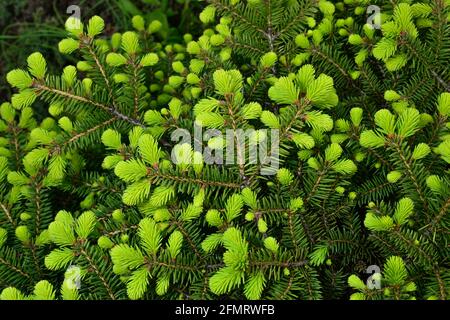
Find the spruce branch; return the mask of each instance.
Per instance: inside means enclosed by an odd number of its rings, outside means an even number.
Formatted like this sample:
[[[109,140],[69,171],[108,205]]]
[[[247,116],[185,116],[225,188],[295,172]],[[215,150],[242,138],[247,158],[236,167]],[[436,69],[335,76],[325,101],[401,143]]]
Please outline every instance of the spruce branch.
[[[59,96],[91,105],[99,108],[122,120],[123,120],[133,125],[136,125],[145,128],[145,126],[137,119],[128,116],[121,113],[114,107],[112,107],[102,104],[81,96],[78,96],[74,94],[46,86],[46,85],[38,83],[34,83],[33,86],[39,90],[51,93]]]
[[[101,281],[102,284],[107,291],[109,296],[112,300],[116,300],[116,298],[107,280],[103,274],[101,272],[99,268],[96,264],[93,258],[84,248],[80,248],[80,254],[86,259],[90,267]]]

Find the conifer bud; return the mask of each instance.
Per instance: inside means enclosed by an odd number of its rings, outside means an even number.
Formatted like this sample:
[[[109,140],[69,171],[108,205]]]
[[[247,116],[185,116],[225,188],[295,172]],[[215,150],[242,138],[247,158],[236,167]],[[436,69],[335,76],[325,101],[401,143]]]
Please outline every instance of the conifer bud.
[[[360,45],[364,43],[363,39],[360,35],[356,34],[351,34],[349,37],[348,42],[353,45]]]
[[[326,1],[323,0],[319,1],[319,10],[325,15],[333,15],[335,11],[335,7],[333,3],[329,1]]]
[[[225,24],[221,24],[223,23],[216,25],[216,31],[225,38],[230,36],[231,35],[231,31],[229,27]]]
[[[38,79],[42,79],[44,78],[46,73],[47,65],[46,61],[40,52],[36,52],[32,54],[27,58],[28,68],[31,75]]]
[[[154,73],[155,78],[159,80],[163,80],[164,78],[164,72],[161,70],[159,70]]]
[[[338,31],[339,35],[345,37],[343,36],[348,36],[349,34],[349,33],[346,29],[342,28],[341,27]]]
[[[77,74],[77,70],[75,66],[69,65],[63,69],[63,73],[62,78],[68,87],[72,87],[74,84],[76,80]]]
[[[205,62],[202,60],[196,59],[192,59],[190,62],[189,68],[191,72],[196,73],[194,74],[199,74],[202,70],[205,65]]]
[[[185,70],[185,68],[182,62],[178,61],[176,61],[172,63],[172,69],[176,72],[180,74],[182,74]]]
[[[191,34],[187,33],[188,34],[184,34],[183,37],[184,42],[187,44],[191,41],[192,41],[193,38]]]
[[[298,197],[291,200],[290,205],[290,210],[296,211],[297,210],[301,208],[302,208],[304,203],[302,198]]]
[[[363,111],[361,108],[352,108],[350,111],[350,117],[352,122],[355,127],[356,125],[356,127],[360,125],[362,119]]]
[[[339,186],[335,188],[335,191],[339,194],[344,194],[345,190],[345,188],[341,186]]]
[[[90,95],[92,86],[92,82],[93,83],[91,79],[90,78],[86,78],[82,80],[82,84],[85,92],[87,95]]]
[[[205,7],[202,12],[201,12],[199,17],[201,22],[205,24],[209,23],[214,21],[215,17],[216,9],[213,5],[208,5],[210,6]]]
[[[272,237],[268,237],[264,239],[264,245],[266,248],[274,253],[275,253],[278,251],[279,247],[279,245],[276,239]]]
[[[222,35],[218,34],[215,34],[210,37],[210,42],[212,46],[218,46],[222,45],[225,41],[225,39]]]
[[[219,54],[222,62],[224,62],[230,59],[231,57],[231,52],[232,52],[231,48],[223,48],[220,52]]]
[[[202,91],[202,89],[198,87],[194,87],[192,88],[191,89],[191,94],[193,98],[198,98],[200,95]]]
[[[23,226],[18,226],[15,230],[15,234],[16,236],[20,241],[25,243],[29,241],[31,236],[27,226],[21,225]]]
[[[92,67],[88,62],[84,61],[79,61],[76,66],[78,70],[84,72],[88,71],[92,69]]]
[[[83,32],[83,25],[80,19],[79,19],[75,17],[72,17],[68,18],[65,24],[66,30],[73,35],[77,37],[79,37]]]
[[[120,48],[122,39],[122,35],[119,33],[114,33],[111,38],[111,45],[114,50],[116,50]]]
[[[149,67],[153,66],[158,63],[159,59],[158,55],[154,53],[147,53],[146,55],[142,57],[140,64],[141,66],[145,67]]]
[[[200,53],[201,49],[199,44],[195,41],[190,41],[187,45],[187,49],[186,49],[189,54],[195,55]]]
[[[20,220],[22,221],[26,221],[30,219],[31,219],[31,215],[29,213],[23,212],[25,213],[21,213],[20,216]]]
[[[129,76],[127,74],[121,73],[115,73],[113,77],[115,83],[128,83],[130,80]]]
[[[261,233],[266,233],[268,229],[267,224],[262,218],[259,218],[258,221],[257,225],[258,227],[258,231]]]
[[[293,64],[296,66],[300,66],[302,65],[310,58],[311,54],[309,53],[299,53],[301,54],[297,54],[292,61],[292,65]]]
[[[157,32],[161,30],[162,26],[162,24],[159,20],[155,20],[151,22],[148,27],[148,32],[152,34]]]
[[[355,80],[359,78],[361,74],[361,72],[359,71],[353,71],[349,73],[351,74],[350,75],[353,80]]]
[[[58,45],[59,52],[63,53],[64,54],[69,54],[78,49],[80,45],[78,41],[72,38],[68,38],[60,41]]]
[[[3,119],[7,122],[13,122],[16,113],[15,110],[10,103],[4,102],[0,107],[0,114]]]
[[[101,17],[97,16],[93,16],[89,21],[88,23],[87,32],[88,36],[92,38],[103,32],[105,25],[104,21]]]
[[[59,103],[53,103],[49,106],[48,111],[51,115],[55,117],[59,115],[63,110],[63,108],[61,104]]]
[[[269,52],[267,53],[261,57],[261,65],[265,68],[270,68],[275,64],[277,60],[277,56],[276,53],[272,52]]]
[[[161,86],[158,84],[151,84],[149,88],[150,92],[156,92],[160,90],[161,90]]]
[[[162,100],[161,101],[162,104],[166,103],[167,100],[170,100],[170,96],[172,96],[176,94],[176,90],[174,90],[178,87],[172,86],[170,83],[163,86],[163,92],[167,95],[163,95],[161,96],[165,98]],[[170,78],[169,79],[170,81]]]
[[[351,27],[353,25],[354,21],[355,20],[351,17],[349,17],[345,19],[345,25],[349,27]]]
[[[255,214],[252,212],[248,212],[247,214],[246,212],[245,219],[247,221],[253,221],[255,217]]]
[[[427,177],[426,182],[427,186],[433,191],[437,193],[441,192],[443,188],[443,184],[439,176],[435,175],[432,175]]]
[[[109,249],[113,247],[114,245],[114,244],[109,238],[105,236],[100,236],[102,237],[99,237],[97,242],[100,248],[105,249]]]
[[[166,221],[170,219],[171,215],[169,211],[170,210],[168,210],[164,208],[162,208],[155,210],[153,213],[153,217],[155,221],[159,222]]]
[[[209,225],[217,227],[221,226],[223,223],[223,221],[218,210],[212,209],[206,213],[206,221],[207,221]]]
[[[121,45],[123,49],[128,55],[132,55],[137,53],[139,49],[139,39],[138,35],[134,32],[133,31],[129,31],[122,34]]]
[[[125,218],[123,213],[121,209],[117,209],[112,212],[112,217],[115,221],[120,222],[124,222]]]
[[[42,143],[49,143],[51,142],[55,132],[50,130],[54,129],[56,124],[55,119],[48,117],[43,120],[41,124],[41,128],[47,131],[47,132],[39,130],[40,131],[32,131],[32,137],[37,139],[36,140],[41,142]]]
[[[398,171],[392,171],[388,173],[387,178],[388,182],[393,183],[397,182],[401,177],[402,175],[402,173]]]
[[[348,282],[349,286],[355,289],[361,290],[365,290],[366,289],[366,285],[364,283],[359,277],[355,275],[351,275],[348,279]]]
[[[188,84],[195,85],[199,84],[200,82],[200,78],[194,73],[189,73],[187,76],[186,80]]]
[[[307,17],[306,20],[307,23],[309,28],[314,28],[316,25],[316,21],[315,19],[311,17]]]
[[[370,24],[365,24],[363,27],[364,32],[366,36],[370,39],[373,39],[374,34],[375,30]]]
[[[303,49],[306,49],[310,47],[310,43],[308,39],[304,34],[299,34],[301,35],[297,35],[295,39],[295,44],[299,47]]]
[[[168,81],[169,85],[173,87],[173,88],[177,88],[184,82],[185,78],[180,76],[170,76]]]
[[[16,87],[19,89],[24,89],[29,88],[32,84],[33,80],[27,72],[23,70],[19,69],[16,69],[9,72],[6,77],[8,82],[11,86]]]
[[[278,170],[277,174],[277,178],[281,185],[288,185],[292,183],[293,179],[294,178],[292,174],[289,170],[285,168],[282,168]]]
[[[398,93],[393,90],[388,90],[384,93],[384,97],[386,101],[396,101],[400,99],[401,97]]]
[[[63,117],[59,119],[58,123],[61,128],[65,131],[69,133],[72,132],[73,128],[73,125],[71,120],[67,117]]]
[[[316,170],[319,170],[320,168],[320,164],[318,160],[316,158],[312,157],[313,158],[309,158],[307,162],[308,166]]]
[[[357,162],[361,162],[366,158],[366,154],[362,152],[359,152],[355,153],[354,157]]]
[[[337,19],[336,24],[336,26],[340,28],[344,27],[345,23],[344,19]]]
[[[80,207],[84,209],[86,209],[90,208],[94,205],[95,201],[94,196],[95,198],[95,194],[96,193],[92,192],[81,202],[80,203]]]
[[[139,31],[143,31],[145,28],[145,21],[143,17],[139,15],[137,15],[132,18],[132,24],[135,29]]]

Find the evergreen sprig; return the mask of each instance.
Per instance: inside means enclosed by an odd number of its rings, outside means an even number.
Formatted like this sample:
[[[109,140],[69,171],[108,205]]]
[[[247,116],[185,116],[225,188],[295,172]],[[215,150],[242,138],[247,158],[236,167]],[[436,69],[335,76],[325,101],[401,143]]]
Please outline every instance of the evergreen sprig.
[[[104,36],[104,20],[96,15],[84,24],[73,17],[66,22],[67,38],[58,43],[61,54],[71,55],[75,64],[66,66],[59,75],[50,75],[46,59],[39,51],[28,56],[26,68],[11,70],[5,78],[18,92],[0,106],[0,299],[362,299],[448,299],[450,293],[449,250],[450,76],[447,65],[450,57],[450,1],[372,1],[381,8],[380,30],[369,24],[365,15],[368,1],[254,0],[207,0],[200,15],[201,33],[164,36],[161,21],[134,16],[131,30]],[[275,168],[251,159],[252,150],[275,138],[279,151],[277,158],[272,143],[265,151]],[[33,107],[38,100],[48,105],[48,116],[39,122]],[[229,148],[235,151],[231,164],[217,156]],[[365,281],[370,266],[378,266],[378,271]],[[210,134],[195,136],[194,131],[200,126]],[[181,132],[190,134],[190,141],[179,140]],[[242,140],[236,132],[253,132]]]

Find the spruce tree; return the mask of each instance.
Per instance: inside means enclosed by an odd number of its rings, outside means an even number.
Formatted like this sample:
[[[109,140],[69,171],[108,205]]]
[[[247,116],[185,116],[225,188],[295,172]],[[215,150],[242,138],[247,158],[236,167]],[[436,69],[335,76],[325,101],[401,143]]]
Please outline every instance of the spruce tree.
[[[447,64],[450,58],[450,1],[370,1],[380,8],[380,29],[367,21],[368,0],[335,2],[310,0],[206,0],[199,19],[203,29],[199,35],[161,36],[161,22],[134,16],[131,30],[105,36],[103,19],[96,15],[84,23],[71,17],[66,23],[67,37],[58,44],[61,54],[70,55],[76,63],[66,66],[59,75],[48,75],[46,59],[39,51],[28,56],[26,67],[9,71],[7,80],[18,92],[0,106],[0,299],[209,299],[448,299],[450,288],[449,256],[450,158],[450,75]],[[39,122],[33,107],[38,100],[48,105],[48,116]],[[267,145],[265,162],[252,161],[253,150]],[[193,133],[200,127],[217,135],[197,138]],[[368,266],[379,266],[379,271],[366,283]],[[217,156],[230,149],[234,151],[231,163]],[[173,139],[189,132],[190,141]],[[241,141],[240,131],[253,133]],[[197,150],[211,150],[209,155]]]

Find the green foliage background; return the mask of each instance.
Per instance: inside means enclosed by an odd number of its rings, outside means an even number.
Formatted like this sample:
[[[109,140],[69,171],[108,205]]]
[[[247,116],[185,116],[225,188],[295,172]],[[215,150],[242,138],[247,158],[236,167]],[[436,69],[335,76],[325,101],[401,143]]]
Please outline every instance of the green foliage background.
[[[80,0],[76,1],[62,0],[3,0],[0,4],[0,73],[5,76],[8,71],[18,66],[23,66],[30,52],[41,51],[53,63],[48,67],[53,71],[59,70],[67,61],[72,61],[69,57],[60,55],[57,49],[57,44],[65,35],[65,31],[61,28],[68,16],[66,11],[69,5],[78,5],[81,9],[83,16],[90,17],[100,13],[107,22],[105,33],[109,35],[116,31],[121,31],[131,27],[131,18],[135,15],[155,15],[171,21],[171,26],[185,32],[191,32],[199,7],[195,2],[188,1],[148,0],[102,0],[96,1]],[[0,80],[0,95],[6,99],[12,92],[3,75]]]
[[[1,86],[5,97],[0,109],[0,299],[389,299],[448,299],[450,287],[449,252],[450,75],[448,65],[450,57],[450,1],[401,1],[229,0],[185,1],[103,1],[83,12],[83,24],[77,28],[69,18],[63,31],[64,16],[54,4],[55,16],[42,25],[45,16],[34,15],[38,33],[23,24],[12,36],[6,27],[0,42],[7,47],[2,67],[9,87]],[[204,155],[194,151],[192,144],[177,144],[170,135],[180,129],[192,132],[196,124],[220,132],[253,129],[256,133],[240,145],[238,137],[233,135],[237,155],[234,164],[206,164]],[[280,167],[266,175],[261,172],[272,168],[250,162],[249,149],[271,139],[271,128],[279,131]],[[379,5],[382,30],[367,26],[367,6]],[[228,141],[211,136],[195,142],[220,152]],[[368,267],[375,265],[381,269],[366,282]],[[3,6],[30,10],[26,1]],[[4,16],[1,24],[13,18]]]

